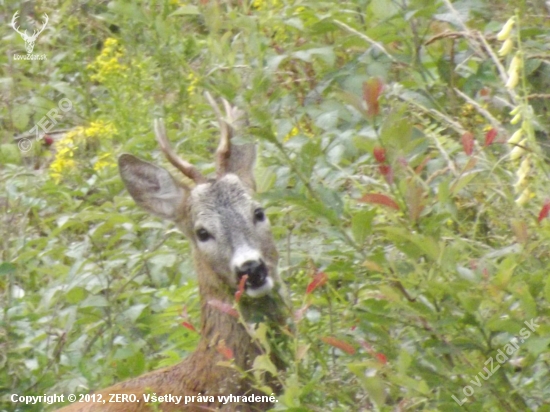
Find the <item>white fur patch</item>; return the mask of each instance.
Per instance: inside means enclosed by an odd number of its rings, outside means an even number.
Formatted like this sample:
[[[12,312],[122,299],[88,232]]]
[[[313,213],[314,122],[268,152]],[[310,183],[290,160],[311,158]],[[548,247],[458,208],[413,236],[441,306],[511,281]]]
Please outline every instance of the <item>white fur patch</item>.
[[[274,286],[274,282],[270,276],[269,275],[266,279],[265,283],[261,287],[252,289],[253,288],[247,288],[246,291],[247,295],[253,298],[256,298],[264,296],[272,290]]]
[[[231,266],[236,273],[246,262],[252,261],[255,262],[259,262],[262,256],[258,250],[251,248],[247,246],[240,246],[235,252],[231,262]]]

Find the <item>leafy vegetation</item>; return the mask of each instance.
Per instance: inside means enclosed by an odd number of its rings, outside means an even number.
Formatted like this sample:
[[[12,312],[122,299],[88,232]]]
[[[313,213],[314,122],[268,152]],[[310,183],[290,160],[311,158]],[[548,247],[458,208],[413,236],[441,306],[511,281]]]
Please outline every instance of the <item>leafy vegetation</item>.
[[[280,268],[292,291],[296,328],[288,370],[281,378],[285,386],[275,411],[550,411],[549,299],[550,191],[547,155],[550,64],[548,6],[543,0],[514,3],[499,1],[358,0],[337,2],[275,0],[182,2],[171,0],[58,1],[1,5],[3,24],[1,95],[0,198],[0,295],[3,308],[0,326],[0,385],[2,410],[42,410],[49,405],[22,406],[9,400],[12,393],[26,395],[85,392],[176,362],[192,350],[197,341],[198,299],[188,244],[171,224],[156,220],[137,208],[124,190],[116,168],[116,156],[127,151],[163,164],[152,133],[152,119],[162,116],[179,152],[206,172],[212,171],[211,154],[218,134],[203,91],[227,98],[249,113],[249,132],[258,140],[261,154],[257,170],[260,197],[266,205],[281,252]],[[47,55],[46,60],[14,60],[13,54],[25,54],[24,41],[8,25],[20,5],[22,29],[34,27],[24,16],[50,16],[48,25],[38,38],[33,52]],[[26,145],[12,139],[31,130]]]

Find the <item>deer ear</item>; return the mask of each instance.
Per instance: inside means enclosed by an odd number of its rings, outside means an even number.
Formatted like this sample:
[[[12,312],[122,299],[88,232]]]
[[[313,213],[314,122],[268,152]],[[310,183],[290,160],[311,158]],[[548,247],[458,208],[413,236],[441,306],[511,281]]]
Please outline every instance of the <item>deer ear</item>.
[[[187,196],[187,190],[174,179],[167,170],[128,154],[124,154],[119,157],[118,161],[120,174],[125,185],[130,194],[137,204],[148,211],[160,217],[172,220],[176,220],[183,204]]]
[[[231,144],[230,154],[227,165],[226,173],[232,173],[237,175],[243,183],[253,190],[255,191],[256,187],[254,175],[254,168],[256,157],[256,148],[255,144],[246,143],[241,145]]]

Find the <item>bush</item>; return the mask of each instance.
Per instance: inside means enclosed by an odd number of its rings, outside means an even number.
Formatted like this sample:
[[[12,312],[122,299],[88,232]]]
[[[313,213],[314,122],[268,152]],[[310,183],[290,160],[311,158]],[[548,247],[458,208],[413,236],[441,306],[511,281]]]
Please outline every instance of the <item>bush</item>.
[[[25,395],[83,392],[174,363],[193,350],[199,336],[184,324],[198,324],[198,299],[188,244],[170,224],[153,219],[138,209],[123,189],[114,160],[124,151],[162,163],[151,129],[152,118],[163,117],[179,152],[207,173],[214,170],[210,155],[217,139],[212,114],[202,91],[225,97],[249,113],[250,133],[258,139],[261,154],[257,170],[260,197],[266,205],[281,252],[280,268],[289,285],[296,314],[290,367],[281,378],[285,385],[275,411],[457,410],[549,411],[550,385],[547,368],[550,341],[548,259],[550,205],[546,145],[548,134],[548,22],[543,2],[525,3],[516,10],[507,2],[360,1],[334,2],[263,0],[241,2],[115,1],[107,3],[57,2],[57,6],[35,5],[34,16],[50,15],[48,27],[39,35],[34,52],[47,54],[47,60],[21,61],[11,58],[25,49],[19,35],[10,30],[0,60],[6,69],[1,86],[6,104],[1,106],[2,137],[0,290],[3,303],[0,355],[3,410],[42,410],[45,405],[21,406],[10,401],[12,392]],[[14,134],[24,134],[28,147],[11,141]],[[4,16],[12,16],[18,9],[3,5]],[[60,108],[62,98],[71,102],[68,111]],[[37,127],[54,123],[46,135]],[[47,116],[56,107],[60,116],[53,120]]]

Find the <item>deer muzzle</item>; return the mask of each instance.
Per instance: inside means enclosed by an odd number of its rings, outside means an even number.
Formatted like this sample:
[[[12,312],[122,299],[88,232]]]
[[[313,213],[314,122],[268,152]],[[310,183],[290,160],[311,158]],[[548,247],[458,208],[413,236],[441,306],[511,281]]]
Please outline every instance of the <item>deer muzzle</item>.
[[[268,268],[264,261],[260,259],[261,260],[251,260],[245,262],[237,268],[237,276],[239,281],[244,275],[248,275],[248,277],[245,285],[247,294],[252,297],[259,297],[264,295],[270,291],[273,286],[273,282],[269,274]]]

